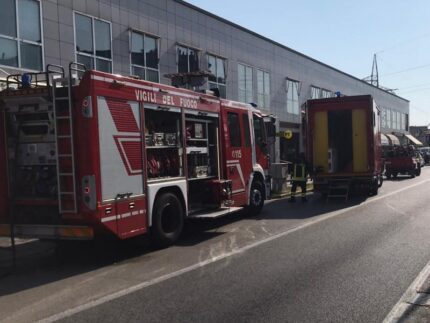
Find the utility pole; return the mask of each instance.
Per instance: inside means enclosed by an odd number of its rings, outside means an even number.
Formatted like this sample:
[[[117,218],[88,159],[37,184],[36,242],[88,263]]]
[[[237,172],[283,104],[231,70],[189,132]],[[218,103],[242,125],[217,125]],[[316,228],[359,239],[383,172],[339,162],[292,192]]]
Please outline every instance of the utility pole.
[[[373,86],[379,87],[379,75],[378,70],[377,59],[376,52],[374,55],[372,67],[372,70],[370,78],[370,84],[375,85]]]

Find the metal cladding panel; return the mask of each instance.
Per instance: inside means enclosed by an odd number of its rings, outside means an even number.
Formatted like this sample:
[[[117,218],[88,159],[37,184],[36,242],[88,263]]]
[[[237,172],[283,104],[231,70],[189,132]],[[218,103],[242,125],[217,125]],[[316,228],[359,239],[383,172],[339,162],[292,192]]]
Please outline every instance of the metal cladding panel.
[[[103,97],[98,97],[98,114],[100,157],[102,201],[115,199],[118,194],[130,194],[134,196],[143,194],[143,167],[142,144],[140,128],[140,112],[138,103],[124,100],[116,100]]]

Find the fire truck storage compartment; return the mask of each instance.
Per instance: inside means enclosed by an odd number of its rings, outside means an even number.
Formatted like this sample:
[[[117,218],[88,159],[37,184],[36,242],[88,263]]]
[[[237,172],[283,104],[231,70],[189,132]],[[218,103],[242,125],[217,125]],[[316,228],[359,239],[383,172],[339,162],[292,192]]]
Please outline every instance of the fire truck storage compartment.
[[[42,217],[51,218],[58,214],[57,206],[58,201],[57,188],[57,164],[55,134],[55,124],[53,114],[52,105],[42,99],[34,98],[39,103],[20,105],[6,104],[6,128],[9,189],[14,198],[15,222],[38,223],[47,223]]]
[[[219,198],[213,195],[213,180],[219,178],[219,156],[218,119],[215,117],[198,115],[190,111],[186,114],[185,121],[186,143],[186,150],[189,185],[189,200],[191,209],[198,209],[203,207],[214,206],[219,207]]]
[[[167,108],[155,106],[145,106],[145,139],[147,162],[147,168],[148,180],[164,179],[183,176],[182,147],[182,126],[180,108]]]
[[[352,121],[352,115],[351,110],[342,111],[328,111],[328,137],[329,149],[328,153],[329,163],[329,172],[335,173],[338,172],[352,172],[353,156]]]

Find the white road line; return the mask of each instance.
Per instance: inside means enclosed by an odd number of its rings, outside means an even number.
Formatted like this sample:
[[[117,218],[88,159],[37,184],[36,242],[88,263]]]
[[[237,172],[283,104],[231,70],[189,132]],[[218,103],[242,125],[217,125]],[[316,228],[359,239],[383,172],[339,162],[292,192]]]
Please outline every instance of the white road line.
[[[386,317],[382,323],[394,323],[399,322],[403,315],[407,312],[409,308],[416,305],[410,304],[417,300],[417,290],[419,289],[430,274],[430,260],[402,296]]]
[[[428,179],[402,188],[387,194],[368,199],[362,203],[354,206],[330,213],[317,219],[311,220],[283,232],[232,251],[195,264],[176,271],[141,283],[124,289],[78,306],[48,317],[37,322],[46,323],[52,322],[69,317],[80,312],[93,308],[97,306],[124,296],[156,284],[181,275],[221,260],[241,253],[277,239],[288,235],[300,230],[338,216],[360,207],[399,193],[420,185],[430,182],[430,179]]]

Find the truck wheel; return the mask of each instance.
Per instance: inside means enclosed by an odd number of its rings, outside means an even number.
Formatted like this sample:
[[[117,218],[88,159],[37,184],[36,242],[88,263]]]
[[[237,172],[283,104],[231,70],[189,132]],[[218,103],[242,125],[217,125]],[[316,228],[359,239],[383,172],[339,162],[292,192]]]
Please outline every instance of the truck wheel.
[[[378,177],[378,188],[380,188],[382,186],[383,182],[383,177],[384,176],[380,175]]]
[[[176,242],[182,232],[184,224],[184,214],[182,204],[176,195],[172,193],[165,193],[158,197],[154,204],[154,208],[152,216],[152,222],[151,233],[153,242],[159,247],[166,247]]]
[[[378,188],[380,187],[379,184],[378,180],[373,181],[370,185],[369,190],[369,195],[372,196],[376,196],[378,193]]]
[[[416,176],[420,176],[421,172],[421,166],[418,166],[417,170],[416,171]]]
[[[248,215],[253,216],[257,215],[261,210],[264,204],[264,187],[260,180],[254,180],[252,186],[251,185],[250,198],[250,202],[249,206],[247,206],[245,211],[246,211]]]

